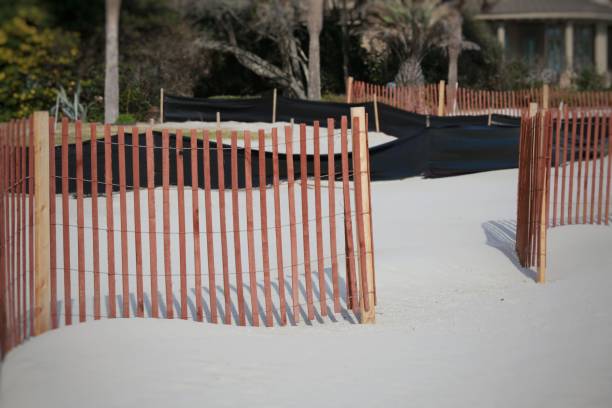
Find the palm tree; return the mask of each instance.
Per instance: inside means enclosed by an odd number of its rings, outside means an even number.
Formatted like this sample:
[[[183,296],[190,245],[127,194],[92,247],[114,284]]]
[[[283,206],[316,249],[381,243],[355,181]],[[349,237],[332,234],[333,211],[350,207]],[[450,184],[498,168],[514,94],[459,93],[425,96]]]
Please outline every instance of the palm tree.
[[[435,47],[444,46],[448,36],[448,27],[447,20],[452,8],[440,0],[383,0],[366,4],[365,9],[365,20],[362,31],[365,41],[382,40],[400,59],[400,65],[394,81],[399,85],[422,85],[424,81],[421,63],[428,51]]]
[[[449,60],[448,71],[448,84],[449,88],[448,97],[448,109],[453,110],[455,106],[456,96],[456,92],[458,81],[458,60],[461,53],[466,50],[481,50],[478,44],[468,41],[463,38],[463,29],[464,15],[469,15],[478,10],[482,10],[491,4],[493,0],[453,0],[448,3],[451,8],[447,20],[447,33],[446,48]]]
[[[312,100],[321,100],[320,62],[320,46],[319,39],[323,24],[323,0],[309,0],[307,3],[307,25],[309,36],[308,72],[308,98]]]
[[[121,0],[106,0],[106,37],[105,60],[105,87],[104,98],[105,102],[104,113],[104,117],[105,123],[114,123],[117,119],[119,111],[119,90],[118,41],[119,21]]]

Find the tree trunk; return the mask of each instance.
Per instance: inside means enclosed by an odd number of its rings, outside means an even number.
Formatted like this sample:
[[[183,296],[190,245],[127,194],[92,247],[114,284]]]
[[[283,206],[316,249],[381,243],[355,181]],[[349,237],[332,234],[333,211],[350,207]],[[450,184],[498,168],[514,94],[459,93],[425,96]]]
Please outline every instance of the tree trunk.
[[[290,94],[300,99],[306,98],[306,92],[301,81],[296,78],[291,70],[291,67],[287,67],[288,71],[285,71],[251,52],[232,45],[216,41],[199,39],[195,43],[196,46],[211,50],[232,54],[240,64],[254,73],[261,77],[270,79],[273,83],[284,89],[288,90]]]
[[[424,84],[424,76],[422,71],[420,59],[416,57],[409,57],[401,63],[397,75],[396,73],[395,81],[397,85],[404,86],[419,86]]]
[[[346,85],[349,74],[349,70],[348,41],[348,21],[347,0],[342,0],[342,18],[341,16],[342,23],[342,45],[343,67],[343,75],[344,81],[342,82]]]
[[[307,5],[308,9],[307,13],[307,23],[309,35],[308,78],[308,98],[311,100],[321,100],[320,60],[320,46],[319,39],[323,24],[323,0],[309,0]]]
[[[450,36],[447,49],[449,61],[448,70],[448,104],[447,109],[449,112],[454,111],[454,107],[456,98],[456,93],[458,77],[458,59],[461,52],[462,42],[462,17],[459,11],[457,10],[451,13],[449,20],[450,32]]]
[[[105,61],[105,86],[104,99],[105,103],[104,116],[105,123],[114,123],[117,119],[119,112],[119,75],[118,56],[119,52],[118,37],[121,0],[106,0],[106,38]]]

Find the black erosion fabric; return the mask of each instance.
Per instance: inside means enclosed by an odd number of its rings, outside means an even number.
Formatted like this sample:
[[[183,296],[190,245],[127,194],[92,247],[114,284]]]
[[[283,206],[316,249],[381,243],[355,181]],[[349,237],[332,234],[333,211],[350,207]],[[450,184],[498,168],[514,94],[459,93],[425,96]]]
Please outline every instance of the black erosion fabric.
[[[177,158],[182,155],[183,161],[184,186],[189,189],[192,185],[191,168],[191,142],[189,137],[183,137],[183,149],[176,149],[176,135],[170,134],[169,139],[168,159],[169,167],[169,185],[177,186]],[[154,187],[163,186],[162,172],[163,154],[161,132],[153,132],[154,145],[153,149]],[[125,134],[124,139],[126,190],[132,190],[134,185],[133,170],[133,135]],[[138,137],[139,181],[140,188],[146,188],[148,183],[147,172],[147,158],[146,135],[141,133]],[[90,195],[92,190],[91,141],[84,141],[83,146],[83,180],[84,194]],[[117,136],[112,136],[111,141],[112,187],[113,191],[120,191],[119,145]],[[96,140],[97,156],[98,192],[103,193],[106,187],[105,158],[105,140]],[[210,180],[212,189],[218,189],[218,144],[210,140],[209,146]],[[68,193],[76,193],[76,146],[72,143],[68,148]],[[225,188],[231,189],[231,146],[222,145],[221,153],[223,156]],[[204,189],[204,145],[202,140],[197,140],[198,186]],[[246,153],[244,148],[237,147],[238,187],[245,188],[245,161]],[[55,164],[56,190],[58,194],[62,192],[62,150],[61,146],[55,146],[56,159]],[[253,148],[251,156],[252,187],[259,187],[259,151]],[[266,185],[270,185],[273,181],[272,152],[265,152]],[[287,180],[287,155],[279,152],[279,179]],[[295,179],[300,178],[300,155],[293,155]],[[327,179],[327,155],[321,155],[321,176]],[[314,156],[306,155],[308,175],[314,174]],[[334,155],[336,179],[340,177],[341,167],[340,154]],[[253,139],[252,146],[258,146],[258,139]]]
[[[380,131],[397,138],[390,142],[371,147],[369,153],[372,180],[392,180],[421,175],[437,177],[517,167],[520,119],[497,115],[488,116],[446,117],[427,116],[403,111],[384,104],[378,104]],[[272,94],[266,94],[259,98],[239,100],[229,99],[202,99],[164,95],[164,121],[176,122],[193,121],[215,122],[218,111],[222,121],[272,122]],[[350,107],[364,106],[368,117],[368,130],[375,131],[375,116],[373,103],[353,104],[306,101],[277,96],[277,121],[311,124],[316,121],[326,128],[328,118],[333,118],[338,130],[342,116],[350,117]],[[184,180],[186,187],[191,186],[191,149],[189,137],[184,137],[182,152],[176,150],[176,136],[171,133],[169,154],[170,186],[177,183],[176,155],[183,155]],[[162,186],[162,138],[160,132],[154,132],[154,148],[155,187]],[[84,188],[85,194],[91,193],[91,141],[83,142]],[[132,134],[125,134],[126,188],[131,189],[133,185],[132,164]],[[97,142],[98,192],[105,190],[104,141],[100,138]],[[140,188],[147,187],[145,134],[139,134]],[[112,137],[112,153],[113,191],[119,191],[118,139],[116,135]],[[69,193],[76,192],[76,151],[74,145],[69,145]],[[210,147],[211,188],[218,188],[217,145],[211,140]],[[257,138],[252,139],[252,170],[254,187],[259,185],[259,157]],[[231,188],[231,165],[230,146],[223,145],[225,188]],[[245,150],[238,147],[238,172],[239,187],[244,188]],[[199,187],[204,188],[203,165],[203,142],[198,140],[198,175]],[[56,177],[57,193],[61,192],[61,146],[56,146]],[[266,184],[272,183],[272,152],[266,152]],[[287,155],[279,154],[279,179],[286,180]],[[308,176],[314,176],[314,156],[307,155]],[[296,179],[300,176],[300,154],[293,156]],[[327,177],[327,155],[321,155],[322,176]],[[335,155],[336,178],[341,172],[340,156]],[[326,132],[321,131],[321,143],[325,144]],[[299,147],[299,140],[294,140],[294,148]],[[336,141],[336,152],[341,149]]]
[[[398,139],[370,148],[371,174],[373,180],[390,180],[419,175],[437,177],[517,167],[520,119],[503,115],[457,116],[438,117],[421,115],[400,110],[384,104],[378,104],[378,114],[381,131]],[[164,96],[165,121],[182,121],[193,120],[214,121],[218,111],[222,120],[232,120],[248,122],[270,122],[272,118],[273,100],[269,92],[260,98],[244,100],[219,100]],[[373,103],[355,104],[305,101],[278,96],[276,117],[277,121],[311,124],[316,121],[325,127],[327,118],[333,118],[337,127],[342,116],[350,117],[350,107],[364,106],[368,117],[368,127],[370,131],[375,130],[375,115]]]

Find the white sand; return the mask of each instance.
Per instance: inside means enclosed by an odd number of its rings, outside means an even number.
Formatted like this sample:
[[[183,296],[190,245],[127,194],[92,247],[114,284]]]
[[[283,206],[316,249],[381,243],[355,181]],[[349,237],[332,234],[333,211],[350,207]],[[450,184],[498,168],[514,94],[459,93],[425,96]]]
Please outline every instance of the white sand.
[[[286,153],[285,134],[287,126],[292,129],[293,149],[294,153],[299,153],[300,143],[300,125],[287,122],[277,122],[273,124],[266,122],[244,122],[226,121],[221,123],[221,128],[224,132],[231,131],[236,131],[238,134],[237,145],[242,148],[244,145],[243,135],[245,131],[250,131],[252,140],[251,145],[253,149],[258,149],[258,142],[257,137],[259,129],[265,131],[267,140],[265,146],[266,151],[272,151],[271,133],[272,129],[277,129],[279,141],[279,153]],[[191,122],[167,122],[161,125],[156,125],[154,128],[158,130],[163,129],[181,129],[185,130],[190,129],[208,129],[211,133],[217,129],[217,123],[211,122],[189,121]],[[369,131],[368,136],[369,146],[371,147],[386,143],[395,140],[395,137],[381,132]],[[327,140],[327,123],[321,123],[320,132],[320,154],[327,154],[328,149]],[[311,155],[314,151],[313,136],[314,138],[314,130],[313,126],[305,126],[307,153]],[[336,121],[334,132],[334,149],[335,153],[340,153],[340,123]],[[349,143],[348,150],[352,151],[350,140],[351,131],[349,124],[348,136]],[[226,138],[223,143],[230,145],[230,141]],[[214,140],[214,133],[211,134],[211,140]]]
[[[3,362],[0,395],[0,407],[140,407],[249,406],[265,407],[322,406],[513,407],[612,407],[612,256],[610,227],[576,226],[557,228],[549,233],[549,281],[544,285],[534,284],[532,271],[519,268],[513,250],[517,170],[509,170],[435,180],[414,179],[372,183],[378,295],[377,324],[365,327],[344,320],[283,328],[249,328],[152,319],[108,320],[62,328],[33,339],[11,352]]]

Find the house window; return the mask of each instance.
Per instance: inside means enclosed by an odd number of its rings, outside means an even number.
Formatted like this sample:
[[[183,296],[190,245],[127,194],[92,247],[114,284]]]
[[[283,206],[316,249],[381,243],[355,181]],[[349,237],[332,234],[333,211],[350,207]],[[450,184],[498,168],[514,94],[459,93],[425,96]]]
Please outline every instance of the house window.
[[[527,24],[520,24],[520,31],[521,57],[527,65],[535,65],[542,62],[543,50],[543,45],[542,41],[543,37],[543,30],[541,25],[529,23]]]
[[[593,25],[576,25],[574,29],[574,69],[578,72],[583,71],[581,70],[592,68],[594,64],[594,29]]]
[[[558,74],[564,69],[564,47],[563,32],[561,26],[547,26],[545,29],[545,40],[546,66]]]

